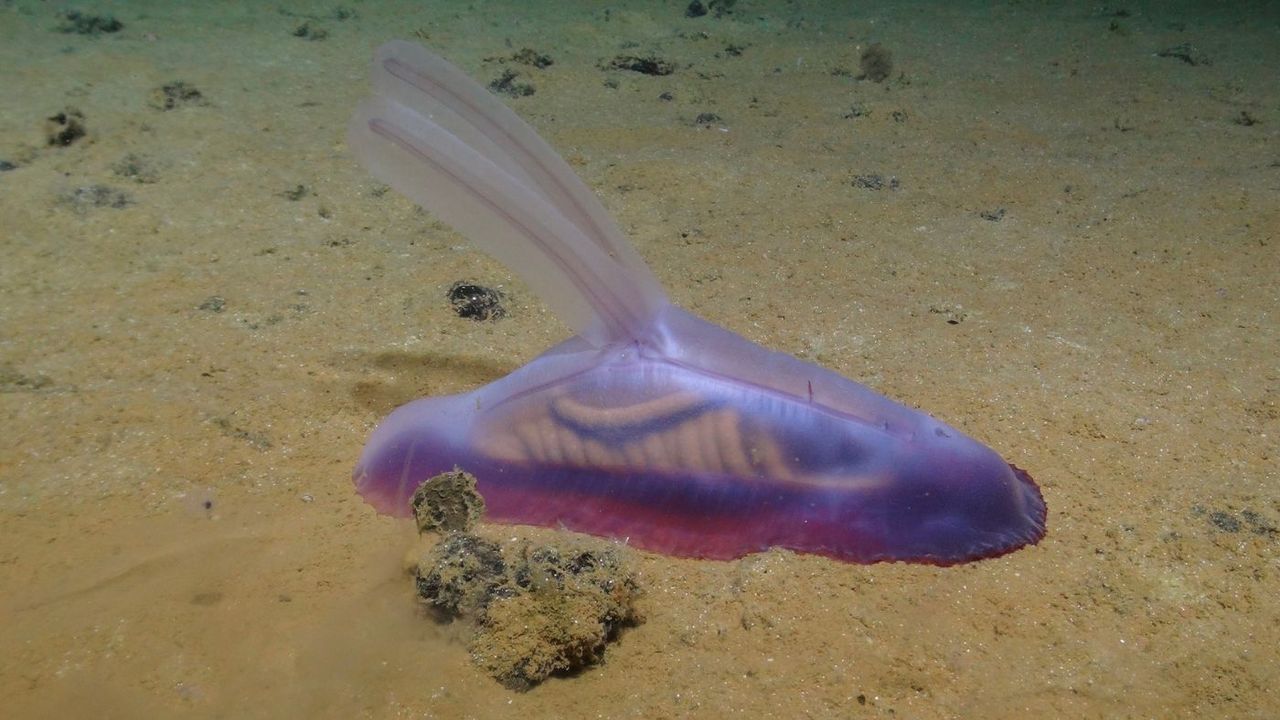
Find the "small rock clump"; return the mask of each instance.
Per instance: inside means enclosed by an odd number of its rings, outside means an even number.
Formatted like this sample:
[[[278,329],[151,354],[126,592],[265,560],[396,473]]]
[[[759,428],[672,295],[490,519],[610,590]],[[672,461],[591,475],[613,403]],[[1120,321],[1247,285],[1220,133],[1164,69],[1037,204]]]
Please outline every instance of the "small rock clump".
[[[457,469],[428,480],[414,495],[413,506],[422,533],[442,533],[441,539],[420,556],[413,574],[418,597],[441,619],[469,621],[473,629],[468,645],[473,662],[508,688],[524,691],[553,675],[573,673],[601,662],[607,645],[618,637],[622,629],[643,622],[635,603],[641,592],[639,584],[617,547],[597,540],[542,544],[521,540],[499,543],[470,532],[484,507],[472,476]]]
[[[617,638],[623,628],[639,624],[642,619],[635,605],[641,589],[617,552],[610,548],[597,549],[518,543],[508,548],[509,555],[517,556],[507,563],[507,581],[495,587],[483,612],[477,615],[477,633],[469,645],[473,661],[509,689],[526,690],[555,674],[574,672],[602,662],[607,645]]]
[[[442,473],[427,480],[416,490],[411,500],[411,506],[420,534],[433,533],[467,532],[478,522],[485,509],[484,501],[477,490],[475,476],[455,468],[452,472]]]

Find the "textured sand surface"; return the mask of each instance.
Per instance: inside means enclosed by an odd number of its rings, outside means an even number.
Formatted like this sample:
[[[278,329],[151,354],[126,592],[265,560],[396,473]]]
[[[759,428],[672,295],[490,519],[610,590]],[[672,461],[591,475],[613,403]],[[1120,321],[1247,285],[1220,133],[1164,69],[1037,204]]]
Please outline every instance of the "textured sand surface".
[[[1280,83],[1280,10],[1265,1],[1209,12],[1191,4],[913,3],[903,8],[816,2],[738,2],[726,17],[685,18],[683,2],[591,3],[89,3],[82,10],[116,15],[124,29],[95,37],[59,33],[54,6],[0,1],[0,158],[18,166],[0,173],[0,688],[5,717],[665,718],[692,717],[1277,717],[1280,658]],[[647,623],[625,634],[599,668],[518,694],[473,669],[453,629],[432,624],[416,611],[400,560],[415,538],[410,522],[379,518],[353,494],[348,473],[370,428],[393,407],[423,395],[462,391],[506,374],[564,336],[564,328],[507,272],[392,192],[384,194],[344,150],[343,132],[377,43],[415,35],[485,83],[511,68],[537,92],[508,102],[567,157],[612,210],[678,303],[759,343],[820,363],[961,427],[1037,477],[1051,509],[1046,540],[998,560],[950,568],[850,565],[777,551],[723,564],[638,554]],[[509,318],[481,325],[456,317],[443,295],[460,278],[500,287],[512,296]],[[45,146],[45,120],[71,106],[83,113],[88,135],[63,148]],[[857,79],[860,53],[873,41],[891,50],[895,69],[883,83]],[[655,56],[675,65],[666,77],[600,68],[617,55]],[[204,101],[160,111],[153,91],[182,80]],[[526,46],[555,60],[541,70],[508,60]],[[554,532],[512,527],[511,535],[547,538]]]

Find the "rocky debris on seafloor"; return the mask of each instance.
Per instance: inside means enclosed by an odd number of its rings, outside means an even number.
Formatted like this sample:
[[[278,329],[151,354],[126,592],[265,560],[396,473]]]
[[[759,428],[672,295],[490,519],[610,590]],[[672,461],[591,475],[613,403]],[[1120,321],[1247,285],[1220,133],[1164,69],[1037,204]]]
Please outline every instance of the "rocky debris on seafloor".
[[[617,639],[622,629],[643,622],[635,603],[642,591],[621,550],[611,543],[586,539],[544,544],[515,539],[501,544],[470,532],[485,508],[472,475],[456,469],[427,480],[413,496],[413,510],[422,534],[440,534],[440,539],[419,556],[413,570],[418,596],[442,621],[464,620],[472,625],[468,647],[474,663],[508,688],[526,691],[552,675],[572,673],[601,662],[607,645]]]
[[[474,476],[456,468],[452,471],[434,476],[418,487],[411,499],[411,506],[420,534],[430,533],[469,532],[483,515],[485,504],[476,487],[476,480]]]

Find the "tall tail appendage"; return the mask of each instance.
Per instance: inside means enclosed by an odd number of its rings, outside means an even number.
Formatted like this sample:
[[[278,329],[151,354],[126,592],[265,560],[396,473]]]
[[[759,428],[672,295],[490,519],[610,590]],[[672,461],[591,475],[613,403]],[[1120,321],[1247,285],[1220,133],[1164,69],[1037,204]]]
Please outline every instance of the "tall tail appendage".
[[[581,337],[596,347],[640,337],[668,301],[659,284],[600,203],[556,152],[511,110],[448,62],[411,42],[393,41],[378,48],[373,65],[373,84],[377,94],[361,103],[350,123],[347,142],[371,173],[450,225],[517,274]]]

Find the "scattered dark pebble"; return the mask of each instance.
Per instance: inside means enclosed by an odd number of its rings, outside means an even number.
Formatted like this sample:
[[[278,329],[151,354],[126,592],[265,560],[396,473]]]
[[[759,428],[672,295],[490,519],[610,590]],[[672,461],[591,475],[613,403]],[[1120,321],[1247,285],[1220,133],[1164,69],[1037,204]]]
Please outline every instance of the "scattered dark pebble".
[[[4,172],[11,171],[17,168],[17,165],[7,160],[0,160],[0,172]]]
[[[358,17],[358,13],[353,9],[347,7],[339,6],[328,12],[318,13],[298,12],[283,7],[277,8],[277,12],[285,17],[306,19],[307,20],[328,20],[345,21]]]
[[[711,14],[716,18],[721,18],[732,13],[736,0],[710,0],[705,3],[700,0],[692,0],[686,7],[684,11],[684,17],[689,18],[698,18]]]
[[[1211,510],[1200,505],[1192,506],[1192,515],[1205,517],[1216,530],[1226,533],[1238,533],[1246,529],[1254,534],[1271,538],[1280,537],[1280,528],[1257,512],[1248,508],[1243,509],[1237,512],[1219,509]]]
[[[1193,66],[1208,65],[1212,64],[1208,56],[1198,50],[1193,45],[1186,43],[1163,49],[1156,53],[1159,57],[1179,59],[1185,63]]]
[[[360,17],[361,14],[350,8],[344,8],[340,5],[326,13],[302,13],[286,8],[276,8],[274,12],[284,15],[285,18],[296,18],[306,20],[338,20],[338,22],[342,22]],[[321,38],[316,38],[316,40],[321,40]],[[328,36],[327,32],[324,36]]]
[[[212,421],[226,436],[247,442],[252,446],[260,450],[266,450],[272,448],[272,441],[264,434],[244,429],[233,424],[230,419],[222,417],[215,417]]]
[[[507,312],[502,303],[504,296],[500,291],[465,281],[458,281],[451,285],[447,294],[448,300],[459,317],[478,321],[497,320],[506,316]]]
[[[892,56],[889,50],[878,43],[872,43],[862,53],[860,59],[860,67],[861,73],[857,79],[866,79],[877,83],[882,82],[890,76],[893,66]]]
[[[1208,513],[1208,518],[1211,524],[1219,530],[1229,533],[1234,533],[1239,532],[1242,526],[1241,522],[1232,514],[1224,511],[1213,511]]]
[[[1246,127],[1257,125],[1260,121],[1247,111],[1242,110],[1233,120],[1235,124]]]
[[[957,325],[967,318],[967,312],[963,311],[959,306],[953,307],[949,305],[934,305],[929,307],[928,312],[931,314],[942,315],[948,325]]]
[[[76,108],[68,107],[63,111],[47,118],[45,126],[47,144],[51,146],[68,146],[86,135],[87,131],[84,114]]]
[[[1005,208],[996,208],[998,209],[979,212],[979,215],[982,219],[994,222],[998,222],[1002,220],[1006,213]]]
[[[76,10],[67,10],[60,13],[63,22],[56,27],[57,31],[62,33],[97,36],[106,33],[115,33],[124,28],[124,24],[111,15],[104,16],[87,14]]]
[[[898,190],[901,186],[898,178],[892,176],[888,177],[878,174],[861,174],[854,176],[852,183],[854,187],[872,190],[881,190],[887,188],[891,190]]]
[[[298,184],[291,188],[277,193],[277,195],[287,200],[295,202],[301,200],[309,195],[313,194],[311,190],[306,185]]]
[[[870,116],[871,111],[865,105],[859,104],[853,104],[849,111],[843,115],[843,119],[851,119]]]
[[[178,80],[164,85],[153,90],[148,104],[153,108],[163,111],[168,111],[187,106],[202,106],[208,104],[201,92],[194,86],[184,81]]]
[[[0,369],[0,392],[10,393],[15,392],[37,392],[53,386],[53,380],[47,376],[39,374],[29,375],[20,371],[8,364],[1,364]]]
[[[226,302],[224,298],[220,296],[210,296],[204,300],[201,304],[197,306],[197,309],[204,311],[216,313],[221,313],[225,308]]]
[[[485,504],[476,487],[476,478],[470,474],[457,469],[430,478],[418,487],[410,501],[418,527],[419,533],[469,532],[484,513]]]
[[[1249,527],[1251,531],[1256,534],[1274,537],[1280,534],[1280,529],[1274,524],[1268,521],[1256,512],[1248,509],[1245,509],[1240,512],[1240,516]]]
[[[552,65],[554,62],[548,55],[537,52],[529,48],[524,48],[512,55],[513,61],[540,69],[544,69]]]
[[[484,60],[501,63],[512,62],[529,66],[539,69],[544,69],[555,63],[551,57],[545,54],[541,53],[529,48],[523,48],[509,56],[501,57],[489,57]]]
[[[121,209],[133,204],[132,198],[125,192],[103,184],[94,184],[76,188],[63,194],[60,199],[77,211],[86,211],[90,209],[107,207],[115,209]]]
[[[255,331],[280,324],[286,320],[286,316],[280,313],[273,313],[262,317],[256,318],[236,318],[248,330]],[[273,254],[276,250],[272,249],[268,252],[262,252],[255,254],[259,256]],[[301,313],[295,312],[293,317],[298,317]]]
[[[535,89],[530,83],[515,82],[519,74],[507,68],[501,76],[489,83],[488,87],[492,92],[513,97],[522,97],[531,95],[535,93]]]
[[[601,69],[611,69],[626,70],[654,76],[663,76],[672,74],[676,67],[671,63],[653,56],[643,57],[627,55],[618,55],[603,65]]]
[[[130,153],[114,163],[110,167],[113,173],[119,177],[126,178],[141,184],[149,184],[157,182],[159,178],[159,174],[154,165],[149,159]]]
[[[327,30],[319,27],[313,27],[310,22],[303,22],[295,27],[291,33],[295,37],[311,41],[317,41],[326,39],[329,34]]]

